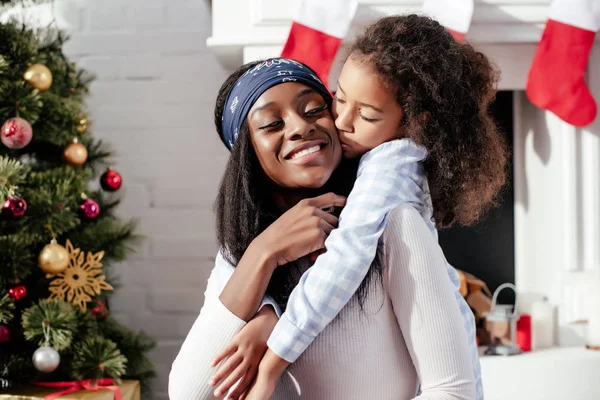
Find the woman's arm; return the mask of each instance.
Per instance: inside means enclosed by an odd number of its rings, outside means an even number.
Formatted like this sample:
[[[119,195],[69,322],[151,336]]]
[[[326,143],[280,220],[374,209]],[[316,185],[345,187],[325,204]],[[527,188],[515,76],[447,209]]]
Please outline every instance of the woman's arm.
[[[205,294],[205,302],[198,317],[187,336],[172,367],[169,379],[169,396],[171,400],[213,399],[212,389],[208,383],[215,371],[210,364],[216,357],[255,314],[263,297],[274,268],[322,248],[326,237],[333,228],[327,221],[329,217],[320,209],[333,206],[342,206],[345,202],[345,198],[329,193],[314,198],[303,200],[285,213],[251,243],[229,279],[222,292],[219,282],[217,268],[212,271]]]
[[[244,321],[249,321],[255,314],[258,310],[274,270],[277,265],[273,257],[272,253],[264,251],[265,247],[258,246],[253,242],[248,248],[229,279],[219,297],[223,305],[230,311]]]
[[[467,338],[460,313],[456,305],[452,286],[446,271],[446,261],[441,249],[420,215],[415,209],[407,205],[402,205],[392,212],[384,236],[385,261],[387,265],[386,282],[392,305],[419,378],[422,392],[417,398],[435,400],[471,400],[475,398],[475,381]]]
[[[214,388],[207,384],[217,370],[211,366],[211,362],[218,354],[247,323],[227,309],[218,298],[220,290],[216,276],[218,272],[216,267],[211,273],[205,293],[205,301],[198,317],[188,334],[172,366],[169,378],[169,399],[174,400],[187,400],[214,399],[213,393]]]
[[[235,271],[235,267],[226,260],[221,251],[219,251],[215,259],[215,266],[213,272],[214,278],[217,282],[218,290],[218,295],[220,296]],[[282,313],[280,307],[272,297],[265,295],[262,300],[257,312],[262,310],[267,305],[271,306],[278,318],[280,317]]]
[[[269,263],[270,253],[258,244],[251,245],[230,278],[225,270],[225,279],[227,279],[223,293],[223,266],[216,265],[210,275],[205,293],[205,301],[198,317],[187,336],[172,366],[169,381],[169,396],[171,400],[181,400],[214,399],[213,392],[215,388],[208,385],[217,368],[210,364],[216,357],[232,340],[241,329],[246,325],[246,321],[238,316],[236,312],[245,315],[246,310],[252,309],[252,316],[256,311],[264,294],[263,284],[259,283],[251,284],[241,290],[242,294],[226,297],[223,301],[223,296],[231,282],[235,283],[244,279],[251,281],[268,282],[274,267]],[[222,258],[219,254],[216,259]]]
[[[253,241],[246,251],[236,267],[236,272],[226,285],[220,298],[224,305],[232,312],[240,318],[247,321],[256,313],[273,272],[276,267],[298,259],[323,248],[325,240],[338,222],[337,218],[322,210],[334,206],[344,206],[346,199],[333,193],[327,193],[316,197],[302,200],[282,215]]]

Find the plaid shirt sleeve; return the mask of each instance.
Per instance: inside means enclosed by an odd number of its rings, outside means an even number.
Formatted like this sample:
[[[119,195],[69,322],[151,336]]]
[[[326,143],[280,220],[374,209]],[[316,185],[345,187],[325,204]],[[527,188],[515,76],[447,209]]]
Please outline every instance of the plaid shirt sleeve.
[[[277,355],[290,362],[295,361],[300,355],[336,316],[356,292],[375,257],[378,243],[386,225],[388,214],[400,204],[409,203],[418,210],[423,207],[422,188],[424,173],[421,161],[425,159],[427,153],[408,139],[402,139],[385,143],[368,152],[361,159],[354,187],[340,216],[338,228],[332,231],[325,243],[327,251],[319,257],[313,266],[305,272],[291,294],[285,311],[268,340],[268,345]]]
[[[476,338],[476,327],[473,313],[459,291],[460,287],[460,279],[456,270],[448,262],[447,267],[447,271],[450,279],[455,289],[454,294],[459,307],[470,346],[471,357],[473,365],[474,374],[476,381],[476,400],[484,400],[484,395],[482,383],[480,362]]]

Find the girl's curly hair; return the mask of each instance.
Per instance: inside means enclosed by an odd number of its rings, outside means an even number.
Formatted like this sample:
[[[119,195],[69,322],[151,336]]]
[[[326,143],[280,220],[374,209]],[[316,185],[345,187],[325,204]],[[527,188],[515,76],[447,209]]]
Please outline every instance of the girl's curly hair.
[[[474,223],[495,201],[506,180],[507,150],[504,136],[497,127],[488,110],[495,97],[498,76],[486,56],[475,50],[471,45],[458,43],[439,23],[427,17],[410,15],[385,17],[367,28],[350,49],[350,58],[374,69],[380,76],[382,83],[396,94],[397,101],[404,111],[403,124],[405,135],[428,149],[426,169],[432,196],[435,220],[439,228],[451,226],[455,221],[465,226]]]

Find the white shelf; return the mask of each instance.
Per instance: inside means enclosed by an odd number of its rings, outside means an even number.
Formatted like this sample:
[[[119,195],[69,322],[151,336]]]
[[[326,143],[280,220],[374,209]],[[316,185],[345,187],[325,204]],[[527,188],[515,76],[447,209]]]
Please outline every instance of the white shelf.
[[[575,348],[557,348],[534,352],[530,352],[514,356],[481,356],[483,386],[486,400],[564,400],[568,399],[587,400],[600,400],[600,351],[587,350],[581,347]]]

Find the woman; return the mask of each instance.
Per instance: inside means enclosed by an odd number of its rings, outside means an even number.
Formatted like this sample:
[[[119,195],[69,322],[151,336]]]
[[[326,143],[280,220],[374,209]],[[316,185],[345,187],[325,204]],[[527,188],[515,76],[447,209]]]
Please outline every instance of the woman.
[[[303,269],[302,262],[292,262],[322,247],[325,236],[336,224],[336,218],[321,210],[333,205],[342,206],[344,199],[331,194],[310,198],[325,191],[330,181],[339,183],[345,176],[329,179],[340,160],[340,146],[331,117],[327,109],[329,97],[325,89],[308,78],[268,84],[253,92],[256,98],[230,102],[228,112],[243,106],[241,130],[227,129],[228,114],[223,118],[223,103],[234,83],[253,82],[247,77],[260,76],[273,66],[273,62],[244,67],[224,84],[219,97],[215,119],[224,142],[231,146],[237,138],[219,196],[218,209],[219,239],[230,261],[238,265],[220,297],[213,277],[209,280],[205,305],[173,367],[170,386],[171,398],[211,398],[211,389],[206,385],[211,373],[209,363],[255,313],[265,292],[272,294],[281,305]],[[361,398],[412,398],[419,380],[425,398],[473,398],[474,382],[466,339],[450,282],[446,274],[444,257],[420,215],[409,206],[401,206],[392,213],[383,237],[383,251],[358,293],[356,302],[351,302],[289,370],[299,383],[302,396],[309,399]],[[296,398],[299,392],[292,387],[289,376],[284,376],[273,398]],[[298,160],[294,152],[319,145],[318,151]]]

